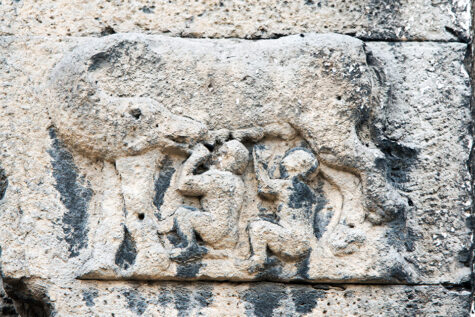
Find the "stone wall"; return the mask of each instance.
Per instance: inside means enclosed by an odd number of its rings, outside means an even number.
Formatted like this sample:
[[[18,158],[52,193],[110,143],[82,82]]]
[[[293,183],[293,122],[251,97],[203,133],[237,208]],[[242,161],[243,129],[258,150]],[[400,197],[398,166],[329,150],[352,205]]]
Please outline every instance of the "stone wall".
[[[4,288],[0,288],[0,315],[43,316],[245,316],[469,316],[472,299],[472,102],[471,75],[472,5],[469,0],[231,1],[116,1],[58,2],[13,0],[0,4],[0,229],[0,270]]]

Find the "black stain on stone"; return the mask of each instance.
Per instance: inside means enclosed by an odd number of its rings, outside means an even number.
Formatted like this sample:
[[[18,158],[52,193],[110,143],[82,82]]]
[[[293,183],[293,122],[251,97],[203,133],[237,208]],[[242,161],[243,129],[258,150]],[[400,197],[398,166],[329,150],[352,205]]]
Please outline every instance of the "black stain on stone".
[[[317,185],[315,189],[316,196],[315,211],[314,215],[313,224],[314,236],[318,239],[320,239],[325,231],[333,215],[333,212],[329,211],[325,213],[321,213],[324,209],[328,202],[325,196],[323,189],[324,183],[322,179],[319,179]]]
[[[247,304],[246,306],[246,310],[248,314],[253,314],[260,317],[270,317],[274,316],[274,310],[280,307],[280,302],[288,297],[283,286],[278,285],[266,284],[261,284],[252,286],[248,289],[242,292],[241,296]]]
[[[378,139],[376,143],[378,147],[385,155],[385,159],[379,159],[375,162],[377,167],[386,172],[386,178],[390,181],[392,185],[401,190],[404,190],[403,184],[409,182],[409,173],[416,162],[418,154],[417,150],[408,147],[383,137]]]
[[[314,234],[317,239],[320,239],[325,231],[333,215],[333,212],[326,213],[324,214],[320,214],[316,211],[314,219]],[[320,209],[320,210],[326,205],[326,201],[319,201],[319,204],[317,204],[316,210]]]
[[[301,279],[309,279],[308,272],[309,271],[310,257],[312,250],[309,250],[304,256],[302,260],[298,262],[297,263],[297,277]]]
[[[408,228],[404,231],[403,232],[404,236],[403,238],[404,244],[406,251],[411,252],[413,252],[415,249],[415,242],[420,239],[419,238],[415,233],[413,229],[412,228]]]
[[[8,186],[8,179],[6,175],[5,170],[0,167],[0,199],[1,201],[4,197]]]
[[[407,226],[405,217],[401,217],[396,219],[393,221],[388,223],[388,229],[386,233],[386,237],[389,244],[397,248],[401,252],[413,252],[415,249],[416,242],[421,239],[417,233],[411,228]]]
[[[189,243],[185,236],[181,231],[179,227],[178,223],[176,219],[174,219],[174,224],[172,230],[168,235],[167,233],[167,238],[172,245],[176,248],[183,248],[187,247]]]
[[[120,245],[116,253],[115,258],[115,264],[123,269],[127,269],[134,264],[137,254],[136,246],[127,228],[124,225],[124,235],[123,240]]]
[[[97,290],[93,289],[91,290],[84,290],[82,293],[83,297],[83,301],[85,302],[87,307],[91,307],[95,306],[95,304],[94,299],[98,297],[98,293]]]
[[[122,66],[121,59],[124,56],[130,54],[131,47],[136,46],[137,42],[125,40],[123,40],[105,50],[94,55],[90,59],[90,64],[88,68],[88,72],[92,72],[110,65]],[[111,26],[106,26],[101,33],[101,36],[105,36],[117,33]]]
[[[314,225],[313,223],[314,234],[317,239],[320,239],[325,231],[333,215],[333,212],[328,212],[324,214],[321,214],[321,212],[325,207],[328,202],[324,196],[322,195],[321,195],[317,197],[316,207],[315,205]]]
[[[316,196],[312,189],[308,185],[301,181],[296,177],[292,179],[292,192],[289,198],[288,204],[290,208],[297,209],[303,209],[307,218],[311,217],[313,213],[313,207],[316,202]]]
[[[87,224],[88,214],[87,212],[88,206],[93,194],[92,190],[84,184],[84,179],[78,176],[78,172],[71,154],[57,137],[55,129],[50,127],[49,134],[52,141],[52,148],[47,151],[52,158],[53,176],[56,181],[55,187],[60,194],[60,199],[67,210],[62,219],[65,239],[69,246],[70,257],[74,257],[79,255],[79,251],[87,246],[87,235],[88,231]]]
[[[410,276],[401,264],[397,264],[393,266],[392,266],[389,271],[389,275],[387,280],[392,281],[397,280],[395,281],[402,282],[410,282],[411,280]]]
[[[375,164],[378,169],[385,173],[388,180],[392,185],[401,190],[404,190],[404,184],[409,181],[409,173],[417,161],[418,157],[418,150],[404,145],[388,136],[387,132],[390,127],[401,123],[388,121],[383,118],[390,117],[389,114],[382,114],[382,116],[375,116],[367,109],[359,114],[357,126],[357,131],[360,138],[365,142],[372,142],[383,152],[385,157],[376,159]],[[368,51],[367,56],[372,64],[378,64],[378,62]],[[392,92],[388,91],[390,99],[392,98]],[[386,79],[380,79],[382,82]],[[384,77],[384,73],[380,76]]]
[[[199,271],[204,265],[203,263],[199,262],[193,262],[189,263],[179,264],[177,266],[177,271],[176,276],[178,277],[185,278],[189,278],[196,277],[199,272]]]
[[[461,263],[466,267],[470,267],[471,254],[470,249],[466,248],[460,250],[457,255],[457,260]]]
[[[465,223],[466,223],[467,228],[472,229],[470,230],[475,230],[475,219],[474,215],[469,215],[466,219]]]
[[[130,310],[138,315],[142,315],[145,311],[146,310],[148,305],[145,299],[141,296],[135,291],[130,290],[126,290],[121,293],[125,296],[127,303],[129,311]]]
[[[364,145],[369,146],[369,143],[373,143],[384,153],[384,158],[379,158],[374,161],[375,165],[381,172],[385,174],[387,181],[400,190],[405,190],[404,186],[410,179],[410,171],[417,162],[419,151],[395,140],[388,136],[387,132],[389,128],[396,125],[400,125],[400,122],[393,122],[386,120],[391,116],[386,113],[377,114],[372,112],[367,106],[355,112],[356,130],[359,138]],[[366,52],[367,64],[373,66],[378,81],[382,86],[386,81],[384,72],[378,71],[383,67],[378,59],[373,56],[373,54],[365,49]],[[393,94],[391,90],[387,91],[389,101],[393,98]],[[385,2],[389,0],[371,0],[378,2]],[[394,3],[400,2],[396,0]],[[390,109],[390,107],[385,108]]]
[[[183,243],[181,238],[180,237],[176,232],[177,231],[172,231],[166,235],[167,238],[170,243],[176,248],[181,247],[179,246]]]
[[[305,314],[309,313],[317,306],[318,300],[325,297],[325,293],[324,291],[307,288],[301,287],[303,288],[295,288],[291,290],[291,297],[293,302],[295,306],[295,311],[301,314]]]
[[[452,35],[457,38],[457,40],[461,42],[468,43],[470,39],[471,38],[468,38],[463,30],[458,30],[454,28],[447,26],[445,26],[445,30]]]
[[[200,286],[196,291],[194,297],[195,301],[197,302],[200,307],[206,307],[210,305],[213,301],[213,287],[209,286]]]
[[[256,276],[256,280],[266,281],[264,280],[270,281],[275,280],[281,278],[283,270],[283,264],[279,258],[279,257],[275,256],[271,250],[268,247],[266,251],[267,257],[266,255],[266,260],[263,267],[260,272]]]
[[[173,162],[167,157],[166,157],[162,164],[162,167],[157,178],[155,179],[154,184],[155,195],[153,199],[153,203],[157,210],[155,214],[158,220],[162,220],[161,215],[160,209],[164,201],[164,196],[166,192],[170,185],[171,179],[175,173],[175,169],[172,165]]]
[[[172,295],[169,290],[165,288],[161,288],[158,297],[158,302],[162,307],[166,307],[167,305],[173,301],[173,299]]]
[[[200,309],[209,306],[213,301],[213,287],[206,285],[198,285],[193,291],[186,287],[179,286],[171,288],[170,290],[163,289],[161,292],[161,296],[164,298],[158,300],[162,307],[168,305],[173,299],[175,308],[178,312],[177,315],[180,316],[202,315],[200,314],[195,314],[191,311],[196,308]]]
[[[263,281],[270,281],[281,278],[282,274],[282,267],[279,265],[267,264],[271,261],[267,260],[265,262],[263,270],[256,275],[256,280]]]
[[[190,315],[190,311],[193,306],[191,302],[192,297],[192,293],[189,289],[182,287],[177,287],[173,289],[173,291],[175,308],[178,310],[178,314],[176,314],[180,317]]]
[[[175,246],[182,249],[180,253],[176,255],[169,257],[174,261],[180,263],[187,263],[199,261],[208,251],[204,246],[199,244],[203,242],[200,236],[195,232],[196,237],[189,241],[188,241],[186,236],[181,231],[176,219],[175,219],[172,233],[167,235],[168,240]],[[196,270],[199,270],[199,266],[195,266],[185,265],[185,268],[181,269],[179,267],[178,271],[184,274],[189,274]],[[186,270],[189,272],[186,273],[182,270]]]

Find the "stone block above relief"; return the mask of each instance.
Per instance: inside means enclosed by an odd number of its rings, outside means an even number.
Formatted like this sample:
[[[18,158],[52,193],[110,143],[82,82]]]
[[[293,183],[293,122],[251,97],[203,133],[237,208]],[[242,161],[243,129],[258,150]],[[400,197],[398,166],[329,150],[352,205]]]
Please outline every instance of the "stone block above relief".
[[[117,33],[136,32],[154,34],[163,34],[180,37],[209,38],[239,38],[256,39],[275,38],[299,33],[314,32],[322,33],[331,32],[356,36],[360,38],[375,40],[459,41],[468,42],[471,37],[471,0],[347,0],[343,1],[317,0],[280,1],[274,0],[218,0],[196,1],[175,0],[165,1],[114,1],[96,0],[84,2],[78,1],[58,1],[53,4],[46,0],[39,0],[32,2],[17,0],[3,1],[0,10],[0,35],[47,36],[102,36]]]
[[[54,281],[58,279],[128,280],[301,281],[323,282],[460,283],[468,280],[469,229],[465,222],[470,209],[470,178],[467,165],[470,149],[469,79],[463,65],[466,44],[420,43],[367,43],[348,36],[306,34],[262,41],[188,39],[130,34],[98,38],[58,40],[37,38],[27,42],[13,38],[3,39],[0,48],[6,52],[4,82],[14,83],[4,108],[1,139],[6,151],[0,158],[8,182],[2,203],[2,270],[10,280],[32,275]],[[25,82],[22,95],[14,90]]]

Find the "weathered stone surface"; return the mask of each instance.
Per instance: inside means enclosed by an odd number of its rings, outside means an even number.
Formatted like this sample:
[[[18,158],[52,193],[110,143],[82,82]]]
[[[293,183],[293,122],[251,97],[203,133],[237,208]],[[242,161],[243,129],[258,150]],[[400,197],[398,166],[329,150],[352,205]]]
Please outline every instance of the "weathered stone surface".
[[[1,221],[2,265],[6,283],[28,291],[26,297],[49,303],[47,309],[70,312],[90,306],[95,293],[79,294],[81,285],[92,285],[99,290],[109,282],[76,280],[81,279],[231,280],[242,281],[260,280],[332,282],[439,283],[460,284],[468,281],[470,271],[468,260],[470,233],[466,220],[471,206],[470,181],[467,164],[471,147],[469,99],[469,79],[463,64],[467,45],[455,43],[367,43],[345,36],[308,34],[266,41],[196,40],[134,35],[119,35],[98,39],[5,38],[1,39],[3,89],[0,164],[5,171]],[[304,220],[288,224],[281,219],[289,209],[301,213],[308,205],[317,216],[310,230]],[[192,173],[198,162],[206,157],[208,151],[213,153],[214,168]],[[71,289],[86,300],[80,306],[63,295]],[[230,222],[239,232],[219,232],[212,226]],[[237,153],[243,153],[240,143],[247,145],[248,163],[241,168]],[[441,314],[452,307],[450,297],[442,297]],[[292,174],[314,169],[314,180]],[[142,312],[137,299],[123,304]],[[246,309],[245,298],[253,298],[252,294],[239,298],[239,309]],[[198,209],[211,218],[191,218]],[[263,246],[268,252],[262,257],[253,257]],[[199,184],[211,184],[204,195]],[[425,306],[427,316],[438,308]],[[413,297],[420,301],[428,295],[423,293]],[[272,189],[275,184],[284,184],[280,191]],[[141,291],[129,296],[150,296]],[[222,183],[234,190],[226,194]],[[216,206],[212,194],[221,196]],[[271,244],[277,234],[280,244]],[[291,304],[288,293],[281,297]],[[435,286],[427,292],[444,290]]]
[[[262,317],[281,316],[450,316],[468,316],[470,292],[465,290],[448,289],[440,286],[359,286],[352,285],[332,286],[289,285],[273,283],[234,284],[224,283],[196,283],[192,284],[166,283],[138,283],[83,281],[69,288],[48,287],[47,295],[43,294],[44,304],[34,307],[37,316],[45,315],[68,316],[87,316],[91,315],[108,316],[114,315],[143,316],[254,316]]]
[[[467,0],[380,0],[363,1],[359,0],[335,1],[322,0],[276,1],[229,1],[135,1],[131,2],[117,1],[61,1],[53,3],[49,1],[36,1],[8,0],[2,2],[0,9],[0,34],[29,35],[59,35],[64,36],[105,35],[117,32],[131,32],[164,33],[175,36],[198,37],[272,38],[278,36],[308,32],[334,32],[353,35],[364,38],[384,40],[395,39],[468,41],[470,36],[471,16],[471,2]]]
[[[471,134],[471,119],[467,112],[470,107],[470,91],[462,87],[468,87],[470,80],[466,74],[454,81],[455,77],[466,72],[463,62],[465,48],[456,44],[441,48],[437,44],[431,43],[420,45],[413,43],[402,44],[396,43],[367,43],[375,56],[388,56],[381,59],[388,80],[392,85],[391,93],[393,101],[388,108],[386,134],[389,139],[417,150],[417,153],[406,152],[406,149],[390,147],[383,150],[393,161],[388,175],[407,196],[413,206],[407,214],[405,224],[395,222],[391,235],[398,247],[406,250],[405,258],[426,274],[452,274],[445,270],[450,265],[447,261],[451,257],[460,266],[469,267],[470,230],[471,178],[468,168],[470,160],[468,156],[472,145]],[[460,54],[458,63],[450,57],[456,51]],[[449,150],[444,155],[435,154],[440,150]],[[459,105],[449,110],[448,104],[453,103]]]

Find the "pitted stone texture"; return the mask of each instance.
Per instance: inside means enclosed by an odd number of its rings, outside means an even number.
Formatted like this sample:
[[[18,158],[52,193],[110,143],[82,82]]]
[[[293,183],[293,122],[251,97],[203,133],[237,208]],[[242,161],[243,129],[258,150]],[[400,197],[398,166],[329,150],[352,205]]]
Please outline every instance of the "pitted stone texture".
[[[471,2],[467,0],[382,0],[362,1],[358,0],[344,1],[315,0],[281,1],[272,0],[258,1],[233,1],[229,0],[197,1],[103,1],[99,0],[83,2],[62,1],[53,3],[49,1],[26,1],[8,0],[3,2],[0,11],[0,34],[27,35],[57,35],[66,36],[105,35],[117,32],[134,32],[159,33],[185,37],[242,38],[272,38],[278,36],[308,32],[333,32],[354,35],[363,38],[385,40],[446,40],[467,42],[470,37],[470,18]]]
[[[380,226],[365,222],[369,232],[363,242],[358,235],[347,235],[345,231],[334,234],[334,250],[343,250],[338,257],[337,268],[334,261],[318,266],[324,257],[315,259],[319,273],[308,278],[320,281],[392,281],[422,283],[461,283],[468,279],[470,270],[468,266],[469,230],[464,222],[470,208],[470,179],[466,165],[470,147],[469,78],[463,66],[466,44],[423,43],[413,44],[369,43],[364,61],[372,67],[381,68],[386,75],[385,83],[393,86],[390,101],[383,114],[387,137],[378,143],[378,149],[384,153],[387,164],[386,177],[404,195],[410,198],[406,216]],[[5,96],[2,100],[1,142],[3,149],[0,163],[8,179],[8,187],[4,198],[0,201],[2,213],[0,239],[2,246],[2,268],[6,278],[42,277],[57,285],[64,285],[76,279],[91,251],[96,247],[94,234],[114,239],[113,243],[122,251],[118,253],[106,243],[95,251],[105,259],[111,254],[111,259],[124,267],[147,259],[139,245],[131,242],[122,226],[122,204],[116,205],[113,200],[102,200],[98,192],[111,199],[120,194],[117,190],[119,180],[112,164],[68,152],[51,130],[52,125],[44,93],[50,71],[74,46],[83,45],[92,39],[69,39],[61,40],[34,38],[26,40],[6,37],[1,39],[2,66],[6,71],[1,74]],[[206,278],[246,280],[255,277],[244,271],[211,262],[185,264],[166,271],[167,258],[152,258],[131,275],[118,271],[105,272],[105,278],[140,278],[140,269],[147,270],[146,278],[169,279],[175,278],[186,279]],[[150,187],[150,205],[167,204],[167,197],[153,194],[153,187],[165,188],[175,165],[161,160],[155,183],[145,176],[123,184],[130,200],[137,191],[129,189]],[[132,175],[132,166],[139,170],[148,165],[147,156],[131,156],[116,166],[125,177]],[[98,213],[95,208],[105,203],[109,206],[111,222],[97,229],[97,222],[107,214]],[[89,200],[86,208],[68,210],[68,196]],[[273,270],[257,278],[286,280],[287,271]],[[153,245],[157,236],[146,233],[142,236],[128,232],[132,236]],[[178,39],[183,50],[189,40],[198,48],[201,41],[210,46],[209,40],[192,40]],[[62,178],[78,190],[67,193],[58,184]],[[139,214],[129,219],[132,227],[141,228]],[[344,39],[344,43],[352,43],[361,49],[363,44],[353,39]],[[267,41],[271,47],[287,39]],[[86,175],[103,175],[100,180]],[[263,92],[272,93],[272,86]],[[63,164],[54,167],[55,160]],[[360,138],[366,138],[363,129]],[[204,63],[200,67],[212,67]],[[171,76],[170,80],[182,80]]]
[[[388,175],[407,196],[413,206],[407,215],[405,223],[395,224],[389,234],[393,243],[407,252],[405,258],[424,274],[451,275],[448,262],[450,258],[458,262],[457,266],[468,268],[470,260],[470,224],[469,220],[472,200],[471,191],[471,177],[469,171],[469,155],[472,144],[471,133],[471,121],[467,112],[470,106],[470,92],[467,88],[471,81],[462,62],[467,47],[456,44],[440,46],[434,43],[423,44],[409,43],[404,44],[375,42],[367,44],[375,56],[385,56],[380,59],[391,87],[392,101],[387,109],[388,113],[386,131],[388,138],[398,144],[405,144],[417,151],[417,159],[397,147],[389,148],[384,152],[394,161]],[[438,154],[440,149],[452,149],[442,154]],[[455,63],[454,52],[458,57]],[[447,107],[450,103],[456,107]],[[465,279],[460,275],[460,281]]]
[[[115,282],[79,281],[72,285],[55,286],[47,288],[47,296],[43,296],[43,305],[38,304],[36,312],[44,312],[46,316],[112,316],[252,316],[261,317],[284,316],[437,316],[448,316],[459,317],[466,316],[469,309],[470,292],[466,290],[453,290],[438,286],[329,286],[291,285],[268,283],[238,284],[214,283],[131,283]]]

